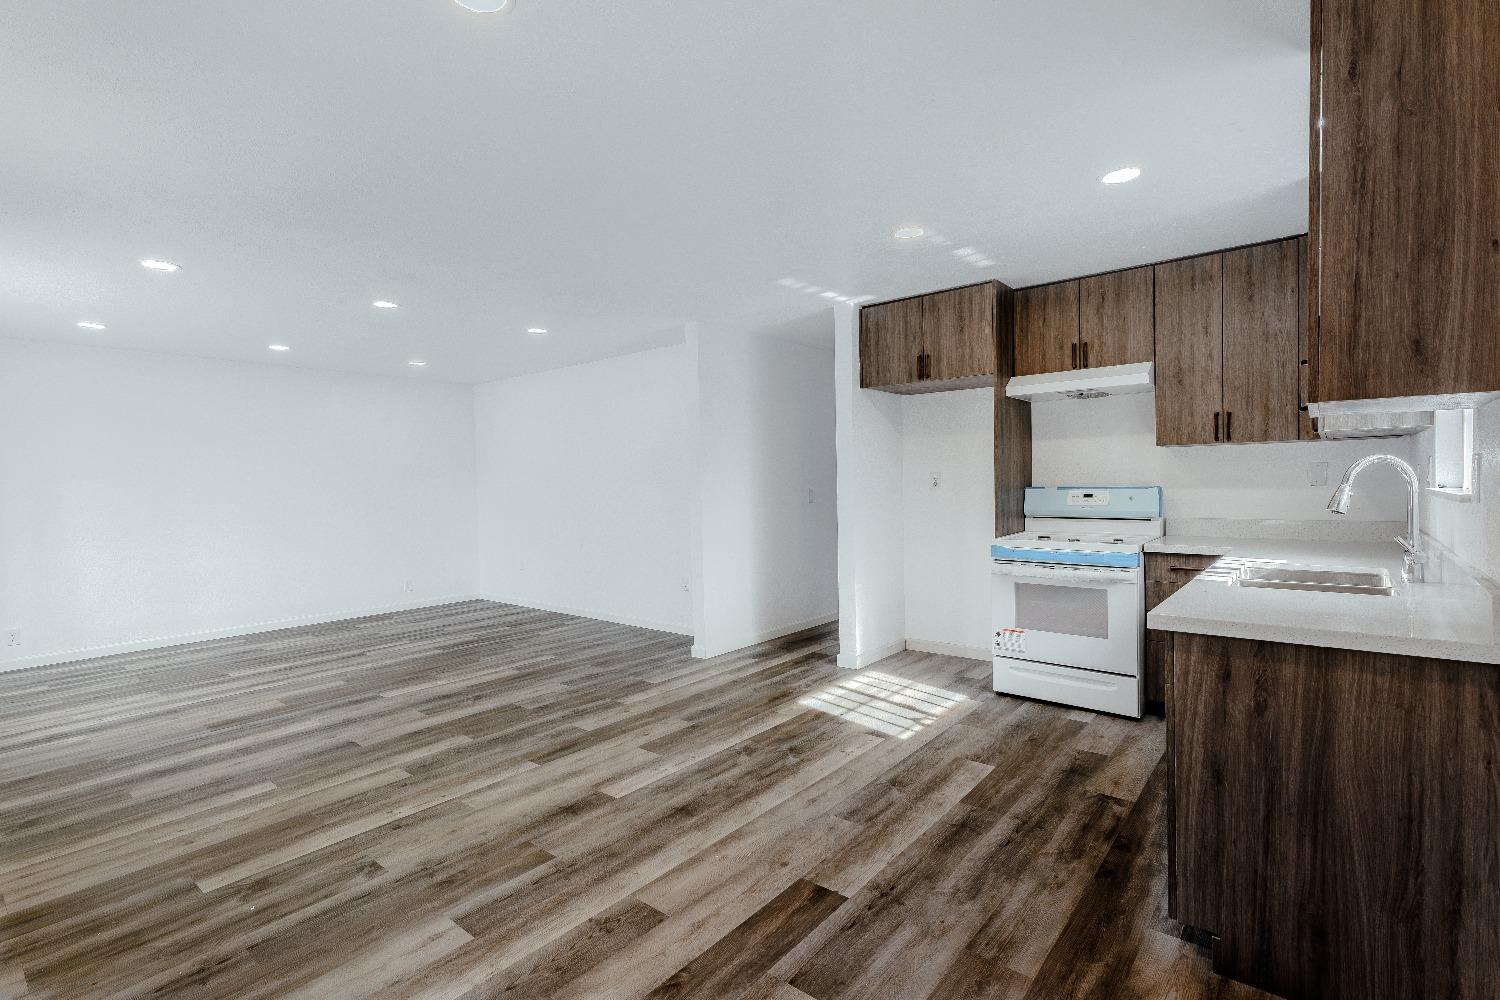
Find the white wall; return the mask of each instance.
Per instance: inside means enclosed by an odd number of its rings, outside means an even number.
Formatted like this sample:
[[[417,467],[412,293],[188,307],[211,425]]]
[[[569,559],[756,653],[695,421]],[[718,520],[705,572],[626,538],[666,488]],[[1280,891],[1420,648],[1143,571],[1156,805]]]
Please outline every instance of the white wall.
[[[20,628],[20,646],[0,648],[0,666],[9,668],[298,622],[468,597],[476,591],[472,392],[468,387],[17,340],[0,341],[0,629]]]
[[[476,389],[480,588],[491,599],[681,633],[692,629],[692,601],[689,593],[691,460],[690,367],[686,346],[680,345],[484,384]]]
[[[1359,457],[1385,451],[1410,460],[1413,456],[1410,438],[1369,441],[1328,441],[1162,448],[1156,446],[1154,396],[1143,394],[1092,400],[1064,400],[1033,404],[1033,477],[1035,485],[1162,485],[1168,532],[1173,531],[1173,520],[1210,518],[1329,521],[1331,531],[1342,520],[1324,508],[1342,472]],[[1405,494],[1398,474],[1386,467],[1368,472],[1346,521],[1402,521],[1405,516]],[[1327,483],[1309,485],[1310,465],[1327,463]]]
[[[689,349],[696,362],[697,474],[694,554],[697,561],[693,655],[714,656],[836,618],[838,611],[833,352],[789,338],[815,339],[833,323],[829,313],[795,326],[766,329],[714,325],[689,327]]]
[[[1423,519],[1425,532],[1453,552],[1467,564],[1496,580],[1500,580],[1500,400],[1476,410],[1474,445],[1480,464],[1477,498],[1471,501],[1460,501],[1428,493],[1424,497]],[[1426,478],[1432,443],[1430,430],[1418,439],[1418,469]]]
[[[931,651],[983,657],[988,655],[990,626],[990,565],[988,543],[994,535],[994,454],[993,449],[994,389],[983,388],[903,397],[903,483],[905,634],[909,645]]]
[[[859,389],[858,332],[857,306],[835,305],[835,384],[837,419],[838,567],[840,629],[839,666],[857,669],[903,649],[906,635],[905,610],[903,487],[903,399],[893,394]]]

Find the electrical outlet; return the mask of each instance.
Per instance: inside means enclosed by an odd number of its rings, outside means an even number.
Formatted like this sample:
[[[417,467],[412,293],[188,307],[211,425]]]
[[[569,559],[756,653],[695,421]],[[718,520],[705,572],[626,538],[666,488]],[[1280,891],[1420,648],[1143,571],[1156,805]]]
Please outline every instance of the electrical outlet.
[[[9,628],[3,630],[4,644],[9,647],[18,647],[22,645],[21,628]]]
[[[407,579],[404,583],[404,589],[406,593],[413,593],[415,589],[413,580]]]
[[[681,584],[683,592],[690,592],[690,583],[689,578],[685,577],[681,579]]]
[[[816,503],[814,488],[807,488],[807,502],[810,506]]]
[[[1308,465],[1308,486],[1313,487],[1321,487],[1326,486],[1328,482],[1329,466],[1328,462],[1315,462]]]
[[[932,472],[930,475],[930,488],[937,489],[941,487],[941,475],[937,472]]]

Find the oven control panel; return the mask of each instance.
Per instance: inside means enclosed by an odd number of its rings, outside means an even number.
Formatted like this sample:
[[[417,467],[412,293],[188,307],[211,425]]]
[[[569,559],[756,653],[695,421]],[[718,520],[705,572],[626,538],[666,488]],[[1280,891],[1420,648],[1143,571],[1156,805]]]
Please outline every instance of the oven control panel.
[[[1026,650],[1026,630],[1017,628],[1003,628],[996,631],[995,636],[994,651],[996,655],[1007,656],[1019,656],[1024,654]]]
[[[1110,506],[1111,496],[1110,492],[1095,491],[1071,490],[1067,493],[1066,502],[1069,507],[1096,508]]]

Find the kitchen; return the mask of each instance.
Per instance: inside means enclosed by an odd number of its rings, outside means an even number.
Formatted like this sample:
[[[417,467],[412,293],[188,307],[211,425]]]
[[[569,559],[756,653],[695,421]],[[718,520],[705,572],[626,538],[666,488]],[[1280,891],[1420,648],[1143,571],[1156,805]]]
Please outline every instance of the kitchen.
[[[1498,990],[1500,711],[1500,526],[1482,480],[1494,477],[1500,438],[1500,309],[1495,134],[1496,59],[1470,44],[1497,31],[1493,17],[1456,4],[1424,13],[1433,41],[1407,39],[1399,16],[1367,16],[1359,3],[1314,4],[1310,99],[1310,233],[1014,289],[998,282],[866,305],[840,319],[841,378],[858,385],[839,400],[848,449],[885,467],[851,472],[839,523],[866,549],[877,534],[904,540],[842,578],[842,662],[856,667],[904,649],[990,659],[996,692],[1134,718],[1166,717],[1170,916],[1210,941],[1217,972],[1286,997],[1493,996]],[[904,503],[896,509],[868,498],[895,482]],[[974,538],[992,512],[995,538],[986,551]],[[1394,119],[1380,112],[1396,101],[1424,112]],[[993,476],[993,504],[984,510],[976,490]]]
[[[1500,12],[1494,0],[1163,0],[1106,6],[1001,0],[591,4],[553,0],[274,0],[253,4],[12,0],[0,38],[0,1000],[481,1000],[1363,1000],[1500,997]]]

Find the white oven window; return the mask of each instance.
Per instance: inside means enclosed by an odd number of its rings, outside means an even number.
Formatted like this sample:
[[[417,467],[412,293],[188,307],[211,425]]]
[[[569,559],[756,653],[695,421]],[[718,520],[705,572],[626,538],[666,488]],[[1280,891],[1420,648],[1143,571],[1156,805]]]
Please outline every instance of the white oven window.
[[[1026,630],[1101,639],[1109,638],[1108,592],[1105,588],[1044,585],[1018,582],[1014,586],[1016,627]]]

